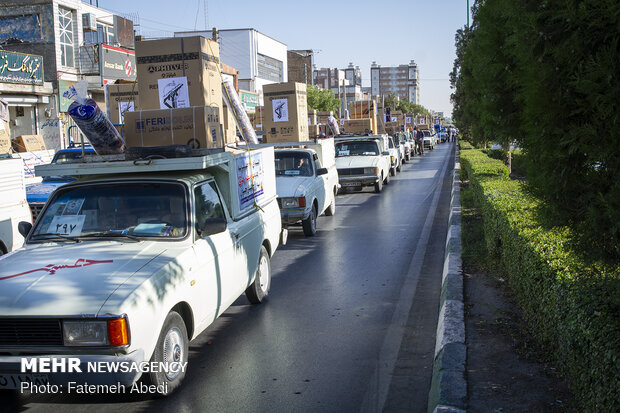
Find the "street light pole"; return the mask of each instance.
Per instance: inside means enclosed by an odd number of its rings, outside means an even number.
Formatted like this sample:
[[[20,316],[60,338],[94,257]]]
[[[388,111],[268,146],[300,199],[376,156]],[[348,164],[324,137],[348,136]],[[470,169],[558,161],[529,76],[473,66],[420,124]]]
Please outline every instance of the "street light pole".
[[[469,0],[467,0],[467,26],[468,30],[470,26],[470,21],[469,17],[470,11],[469,4]]]

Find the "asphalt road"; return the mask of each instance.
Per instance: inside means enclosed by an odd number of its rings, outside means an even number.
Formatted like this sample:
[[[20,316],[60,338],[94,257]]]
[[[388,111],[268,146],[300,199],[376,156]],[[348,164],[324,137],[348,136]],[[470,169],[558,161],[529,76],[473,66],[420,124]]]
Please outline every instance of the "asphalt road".
[[[10,395],[11,400],[3,400],[0,407],[12,411],[108,412],[112,411],[203,412],[363,412],[395,411],[425,412],[430,385],[449,202],[450,174],[453,163],[454,143],[445,143],[407,163],[380,195],[369,189],[337,196],[335,217],[319,217],[316,237],[305,238],[300,228],[291,228],[288,245],[279,248],[272,260],[273,279],[269,302],[252,307],[243,296],[206,331],[191,343],[188,373],[180,390],[166,399],[137,395]]]

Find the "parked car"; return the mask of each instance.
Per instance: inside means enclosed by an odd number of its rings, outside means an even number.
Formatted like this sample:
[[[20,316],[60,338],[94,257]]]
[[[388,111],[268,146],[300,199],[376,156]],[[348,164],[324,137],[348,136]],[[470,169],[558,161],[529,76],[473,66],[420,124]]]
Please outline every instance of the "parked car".
[[[57,188],[67,183],[75,181],[75,177],[65,176],[47,176],[42,178],[42,182],[26,186],[26,191],[27,201],[31,211],[33,220],[36,220],[45,203],[53,191]],[[86,145],[83,152],[81,147],[75,147],[58,150],[50,162],[54,164],[71,162],[80,159],[83,153],[89,156],[95,155],[95,151],[90,145]]]
[[[301,223],[305,236],[313,236],[316,232],[317,217],[324,213],[328,216],[334,216],[336,207],[336,196],[339,186],[334,156],[335,156],[334,139],[321,139],[315,143],[304,142],[296,146],[285,144],[286,149],[276,143],[275,163],[277,194],[283,226]]]
[[[400,148],[394,144],[393,136],[388,136],[388,143],[389,141],[388,151],[390,155],[390,175],[395,177],[396,172],[400,172],[401,168],[401,161]]]
[[[394,135],[398,137],[398,139],[402,142],[405,149],[404,153],[404,157],[405,161],[409,161],[413,157],[415,153],[415,142],[412,135],[408,130],[403,132],[398,132]]]
[[[248,152],[236,151],[189,158],[43,165],[35,171],[46,176],[78,176],[77,180],[57,188],[34,224],[20,223],[20,232],[25,238],[25,245],[13,253],[0,258],[0,331],[9,331],[0,342],[0,375],[11,389],[38,380],[53,384],[81,383],[133,385],[144,373],[160,394],[168,394],[178,387],[185,375],[190,341],[201,333],[244,292],[251,304],[263,303],[269,292],[271,281],[270,259],[278,247],[281,228],[280,214],[276,200],[273,148],[264,148]],[[73,358],[80,369],[48,374],[24,374],[22,360],[35,364],[40,357]],[[106,374],[86,368],[89,362],[129,368]]]
[[[336,139],[336,165],[338,172],[340,185],[345,189],[360,190],[366,186],[373,186],[376,193],[381,192],[384,184],[389,184],[390,178],[390,162],[389,153],[386,147],[387,135],[373,135],[371,136],[354,136]]]
[[[421,130],[424,134],[424,138],[423,143],[425,148],[434,149],[437,143],[436,138],[436,134],[433,133],[429,130]]]

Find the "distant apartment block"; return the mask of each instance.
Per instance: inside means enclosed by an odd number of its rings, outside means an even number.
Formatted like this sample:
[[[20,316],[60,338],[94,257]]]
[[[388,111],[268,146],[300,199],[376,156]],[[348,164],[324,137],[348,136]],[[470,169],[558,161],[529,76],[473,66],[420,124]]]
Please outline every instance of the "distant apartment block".
[[[383,67],[374,61],[371,66],[371,92],[373,96],[378,95],[385,96],[391,93],[396,94],[400,99],[409,101],[418,104],[420,103],[419,94],[419,70],[417,65],[412,59],[409,64],[405,64],[394,67]]]
[[[324,89],[329,89],[334,91],[336,97],[340,99],[346,98],[347,101],[362,100],[364,96],[362,89],[362,79],[360,67],[350,63],[347,69],[329,68],[314,69],[313,74],[313,84]]]
[[[312,84],[313,61],[314,55],[312,50],[287,50],[288,74],[288,81],[292,81],[309,84]]]

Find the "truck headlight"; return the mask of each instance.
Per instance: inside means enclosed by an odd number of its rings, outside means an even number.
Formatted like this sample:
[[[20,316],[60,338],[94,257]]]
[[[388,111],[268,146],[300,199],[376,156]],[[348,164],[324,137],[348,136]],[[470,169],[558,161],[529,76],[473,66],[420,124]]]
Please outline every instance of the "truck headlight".
[[[364,174],[367,175],[378,175],[379,171],[379,168],[375,168],[377,167],[373,168],[364,168]]]
[[[126,318],[121,317],[104,320],[73,320],[63,321],[63,341],[65,346],[123,346],[129,344],[129,333]]]
[[[104,346],[109,344],[107,321],[63,321],[63,331],[64,345],[69,346]]]
[[[305,207],[306,205],[306,201],[305,197],[283,197],[285,198],[280,198],[280,204],[281,208],[285,209],[288,208],[292,208]]]

